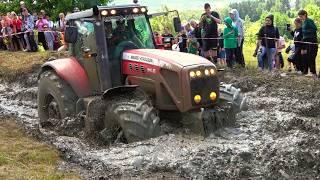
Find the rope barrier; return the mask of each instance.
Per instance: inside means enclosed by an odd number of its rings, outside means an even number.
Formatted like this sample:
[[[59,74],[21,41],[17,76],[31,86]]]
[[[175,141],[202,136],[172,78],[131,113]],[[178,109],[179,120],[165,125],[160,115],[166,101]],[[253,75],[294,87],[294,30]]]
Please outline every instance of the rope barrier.
[[[17,35],[24,34],[32,32],[36,33],[34,32],[36,32],[40,33],[38,32],[50,32],[62,34],[64,32],[58,31],[51,31],[53,30],[47,31],[40,31],[33,30],[29,31],[15,33],[12,33],[8,35],[0,35],[0,38],[9,37]]]
[[[53,30],[47,31],[39,31],[31,30],[33,31],[28,31],[16,33],[14,33],[7,35],[1,35],[0,38],[9,37],[22,34],[33,32],[50,32],[62,34],[64,32],[58,31],[51,31]],[[224,38],[220,36],[221,37],[213,38],[197,38],[193,37],[187,38],[181,38],[181,37],[178,39],[182,39],[189,40],[187,39],[200,40],[215,40],[232,39],[240,39],[238,38]],[[319,45],[320,43],[309,42],[301,41],[293,41],[291,42],[305,44],[315,45]],[[257,37],[257,39],[263,39],[279,41],[281,39],[277,38],[263,37]],[[171,39],[174,37],[161,37],[164,38],[171,38]],[[244,36],[244,38],[246,37],[250,37],[248,36]]]
[[[197,38],[193,37],[187,38],[182,38],[182,39],[186,39],[189,40],[187,39],[202,40],[216,40],[231,39],[240,39],[238,38],[224,38],[220,36],[221,37],[213,38]],[[307,44],[311,44],[316,45],[320,44],[320,43],[309,42],[301,41],[291,41],[295,43]],[[262,37],[257,37],[257,39],[262,39],[273,40],[277,41],[281,40],[280,38],[276,38]],[[174,38],[172,37],[161,37],[164,38]],[[244,36],[244,38],[246,37],[250,37],[248,36]],[[179,38],[181,39],[181,37]]]

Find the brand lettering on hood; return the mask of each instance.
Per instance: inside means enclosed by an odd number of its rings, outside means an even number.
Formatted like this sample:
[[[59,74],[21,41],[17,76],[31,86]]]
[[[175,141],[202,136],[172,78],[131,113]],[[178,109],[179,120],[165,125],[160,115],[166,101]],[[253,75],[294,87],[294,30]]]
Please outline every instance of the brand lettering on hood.
[[[157,59],[143,56],[130,53],[124,53],[123,55],[123,59],[126,60],[134,61],[148,64],[159,66],[159,60]]]

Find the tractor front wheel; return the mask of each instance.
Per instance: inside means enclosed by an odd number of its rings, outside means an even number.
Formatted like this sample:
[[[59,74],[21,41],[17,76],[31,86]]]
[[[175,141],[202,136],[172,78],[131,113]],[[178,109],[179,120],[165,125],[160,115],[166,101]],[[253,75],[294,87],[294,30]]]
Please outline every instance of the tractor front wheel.
[[[160,119],[157,110],[153,107],[151,99],[139,90],[135,90],[135,91],[119,95],[119,96],[111,98],[110,100],[106,101],[107,107],[104,124],[105,124],[105,130],[111,129],[115,129],[115,127],[118,127],[118,137],[123,135],[123,139],[128,143],[139,141],[159,136],[160,132]]]
[[[39,82],[38,97],[38,113],[40,120],[40,125],[43,127],[49,127],[55,125],[51,123],[50,119],[60,120],[66,117],[75,115],[76,109],[76,103],[78,99],[77,95],[74,92],[71,87],[58,76],[55,72],[51,71],[46,71],[41,74]]]

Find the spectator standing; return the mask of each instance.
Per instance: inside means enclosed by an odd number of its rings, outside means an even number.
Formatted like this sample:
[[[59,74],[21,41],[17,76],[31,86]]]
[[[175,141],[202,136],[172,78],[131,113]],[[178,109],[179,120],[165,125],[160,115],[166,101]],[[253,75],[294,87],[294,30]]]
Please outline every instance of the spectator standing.
[[[238,37],[238,41],[236,53],[236,62],[242,66],[243,67],[245,67],[245,62],[243,52],[244,34],[244,28],[243,21],[240,17],[238,10],[234,9],[232,9],[229,14],[231,19],[232,19],[233,23],[234,26],[237,27],[239,35]]]
[[[15,47],[18,51],[18,49],[23,50],[24,50],[23,39],[23,34],[18,34],[22,32],[22,22],[20,18],[19,18],[15,12],[13,12],[11,13],[13,18],[12,17],[13,33],[15,34],[17,34],[13,36],[13,40],[16,47]]]
[[[232,21],[233,20],[229,17],[227,17],[224,21],[226,26],[223,33],[224,43],[224,47],[226,52],[226,56],[227,66],[232,69],[235,63],[236,51],[238,43],[238,31],[237,27],[233,26]]]
[[[45,39],[47,43],[48,47],[49,50],[53,51],[54,49],[54,42],[55,38],[54,34],[52,30],[53,30],[53,21],[51,21],[49,16],[47,14],[46,16],[46,20],[48,21],[48,25],[46,26],[44,26],[44,31]]]
[[[198,45],[199,46],[198,49],[198,54],[202,56],[203,56],[203,54],[201,50],[202,48],[201,30],[200,26],[199,25],[195,20],[191,20],[190,23],[190,24],[193,29],[193,36],[197,39]]]
[[[271,71],[273,70],[273,59],[275,58],[277,46],[277,42],[280,37],[278,28],[274,26],[274,15],[270,15],[265,18],[265,25],[261,27],[258,34],[259,44],[261,48],[261,52],[258,57],[258,61],[259,67],[263,69],[267,69],[268,68],[270,72]],[[267,55],[267,62],[268,63],[264,63],[264,56]],[[267,64],[268,67],[265,67],[265,64]]]
[[[187,47],[187,41],[188,39],[186,30],[183,28],[182,29],[180,33],[179,34],[179,38],[178,36],[179,40],[179,46],[180,52],[183,52],[187,53],[188,52]]]
[[[285,41],[284,37],[280,36],[278,43],[277,49],[277,53],[275,59],[275,65],[276,69],[282,69],[284,66],[284,62],[282,52],[283,48],[284,50],[286,46],[285,45]]]
[[[217,57],[218,31],[218,24],[221,23],[220,18],[218,13],[214,11],[211,11],[211,6],[207,2],[204,6],[205,12],[201,17],[200,23],[201,31],[201,37],[204,38],[202,42],[203,44],[203,49],[205,53],[204,53],[206,58],[213,62],[215,62]]]
[[[307,61],[305,60],[303,60],[302,57],[301,51],[303,47],[303,44],[301,43],[303,40],[302,24],[302,20],[300,18],[296,18],[294,22],[295,26],[295,30],[290,32],[293,37],[294,41],[294,52],[292,57],[291,58],[291,62],[295,65],[296,69],[296,71],[301,72],[301,73],[304,72],[304,66],[303,61]],[[290,72],[290,69],[289,70]]]
[[[226,54],[224,46],[223,31],[222,33],[220,28],[219,30],[219,36],[220,38],[218,42],[218,58],[217,60],[219,65],[222,66],[226,66],[227,62],[226,64]]]
[[[309,18],[308,17],[308,13],[304,10],[300,10],[298,13],[300,19],[303,21],[302,26],[303,42],[305,42],[302,49],[303,59],[305,59],[304,68],[304,74],[307,74],[308,77],[308,71],[310,70],[312,76],[316,77],[316,58],[318,51],[318,47],[317,42],[318,44],[317,37],[317,28],[313,20]]]
[[[40,13],[38,21],[37,20],[36,25],[38,32],[38,38],[39,44],[41,43],[45,50],[48,50],[47,42],[46,41],[44,32],[46,27],[50,26],[49,25],[48,21],[46,20],[42,13],[41,15]]]
[[[157,48],[158,49],[163,49],[163,45],[162,38],[159,34],[158,32],[154,32],[154,37]]]
[[[59,16],[59,20],[57,24],[57,30],[61,32],[64,32],[66,27],[66,22],[64,13],[60,13]]]
[[[12,40],[12,35],[13,31],[12,26],[12,22],[9,16],[5,16],[2,21],[1,23],[2,25],[1,33],[4,39],[4,42],[6,46],[9,51],[13,51],[15,50],[14,47]]]
[[[21,16],[23,14],[23,10],[26,9],[27,9],[24,1],[20,1],[20,10]]]
[[[33,17],[31,16],[26,8],[23,9],[22,24],[22,30],[25,34],[24,33],[24,38],[26,42],[26,50],[30,52],[30,51],[35,52],[37,51],[37,46],[34,39],[34,31],[33,33],[34,28],[34,24]]]
[[[172,34],[170,32],[168,27],[165,27],[164,30],[164,34],[162,34],[163,39],[162,41],[164,45],[164,49],[167,50],[172,50],[172,47],[174,38]]]
[[[190,35],[190,37],[188,39],[188,53],[197,55],[198,53],[199,46],[196,38],[194,33],[193,31]]]

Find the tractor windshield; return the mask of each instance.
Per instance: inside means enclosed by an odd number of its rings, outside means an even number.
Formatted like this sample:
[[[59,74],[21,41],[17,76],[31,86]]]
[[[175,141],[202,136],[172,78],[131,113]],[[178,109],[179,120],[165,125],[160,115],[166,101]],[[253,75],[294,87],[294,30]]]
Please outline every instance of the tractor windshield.
[[[107,43],[109,48],[116,48],[119,46],[129,45],[137,49],[145,48],[149,49],[153,49],[155,48],[154,44],[151,30],[145,15],[130,15],[125,17],[121,16],[113,17],[106,17],[104,21],[105,23],[105,27],[107,39]]]

